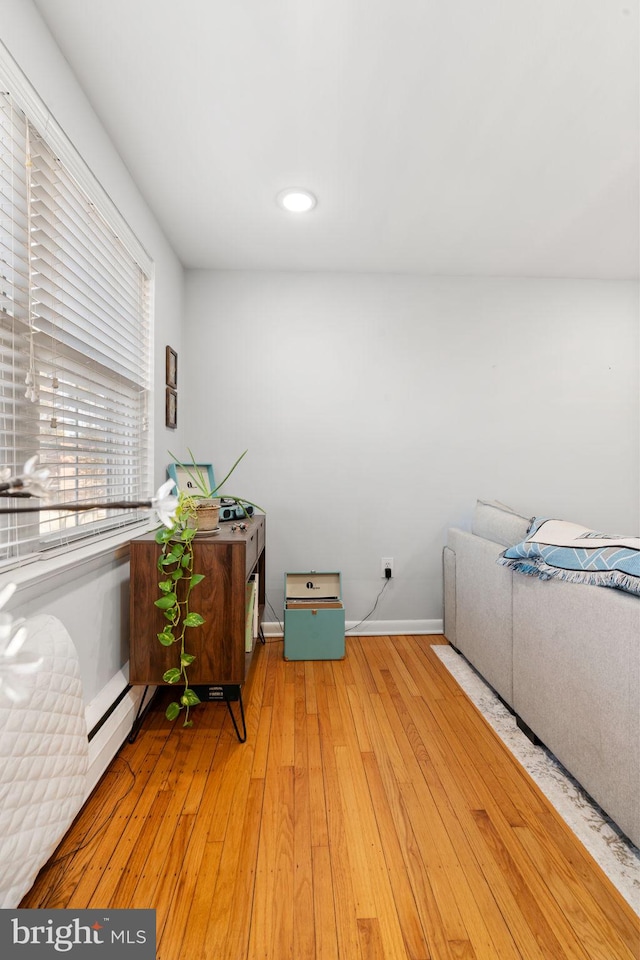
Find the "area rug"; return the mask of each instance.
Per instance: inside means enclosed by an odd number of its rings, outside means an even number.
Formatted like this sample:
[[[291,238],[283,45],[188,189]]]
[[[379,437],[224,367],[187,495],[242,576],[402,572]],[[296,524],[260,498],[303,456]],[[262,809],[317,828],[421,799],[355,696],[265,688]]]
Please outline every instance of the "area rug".
[[[464,657],[454,651],[450,646],[434,644],[432,649],[518,761],[522,765],[575,834],[634,910],[640,914],[640,850],[629,841],[550,752],[543,747],[534,745],[517,726],[515,718]]]

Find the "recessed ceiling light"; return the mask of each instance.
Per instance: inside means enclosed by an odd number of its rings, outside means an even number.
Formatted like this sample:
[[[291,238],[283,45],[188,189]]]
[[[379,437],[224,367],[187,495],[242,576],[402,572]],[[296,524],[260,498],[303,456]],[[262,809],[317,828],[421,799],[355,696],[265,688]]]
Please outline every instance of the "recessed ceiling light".
[[[317,205],[317,199],[310,191],[298,188],[289,188],[280,192],[277,196],[277,201],[279,205],[289,212],[302,213],[311,211]]]

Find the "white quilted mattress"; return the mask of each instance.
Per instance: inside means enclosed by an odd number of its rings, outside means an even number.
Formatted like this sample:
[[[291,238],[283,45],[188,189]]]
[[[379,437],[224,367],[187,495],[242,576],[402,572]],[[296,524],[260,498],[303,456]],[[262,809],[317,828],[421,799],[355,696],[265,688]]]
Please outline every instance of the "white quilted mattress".
[[[29,689],[29,697],[26,702],[15,704],[0,699],[0,908],[15,908],[31,887],[40,869],[48,860],[86,799],[86,774],[88,762],[88,747],[85,714],[77,653],[65,628],[54,616],[42,615],[26,621],[28,632],[24,647],[44,658],[36,673],[27,677],[24,683]]]

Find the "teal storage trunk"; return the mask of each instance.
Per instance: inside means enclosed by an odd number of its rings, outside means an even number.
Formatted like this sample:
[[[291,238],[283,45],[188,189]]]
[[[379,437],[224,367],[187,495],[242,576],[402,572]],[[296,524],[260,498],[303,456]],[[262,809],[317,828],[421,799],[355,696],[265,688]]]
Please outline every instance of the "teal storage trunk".
[[[325,660],[342,659],[345,655],[345,614],[341,593],[341,576],[339,572],[320,572],[312,571],[301,573],[285,573],[284,646],[284,656],[286,660]]]

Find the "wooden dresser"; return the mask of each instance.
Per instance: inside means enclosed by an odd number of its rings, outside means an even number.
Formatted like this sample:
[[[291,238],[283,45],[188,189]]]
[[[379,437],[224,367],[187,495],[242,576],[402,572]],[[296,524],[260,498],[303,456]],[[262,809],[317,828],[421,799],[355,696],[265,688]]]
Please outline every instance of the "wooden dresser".
[[[255,639],[250,651],[246,649],[246,584],[253,575],[257,575],[258,585],[257,598],[260,624],[264,613],[265,593],[265,515],[256,515],[243,523],[221,523],[219,534],[198,536],[194,540],[194,572],[204,574],[204,580],[193,588],[189,608],[204,616],[205,624],[187,630],[187,651],[197,657],[189,669],[189,683],[196,688],[202,700],[239,700],[242,710],[241,686],[245,681],[255,646]],[[130,684],[163,685],[164,672],[177,665],[176,646],[163,647],[157,638],[166,623],[161,610],[153,604],[161,595],[157,584],[163,578],[156,565],[161,552],[151,532],[131,541],[130,548]]]

